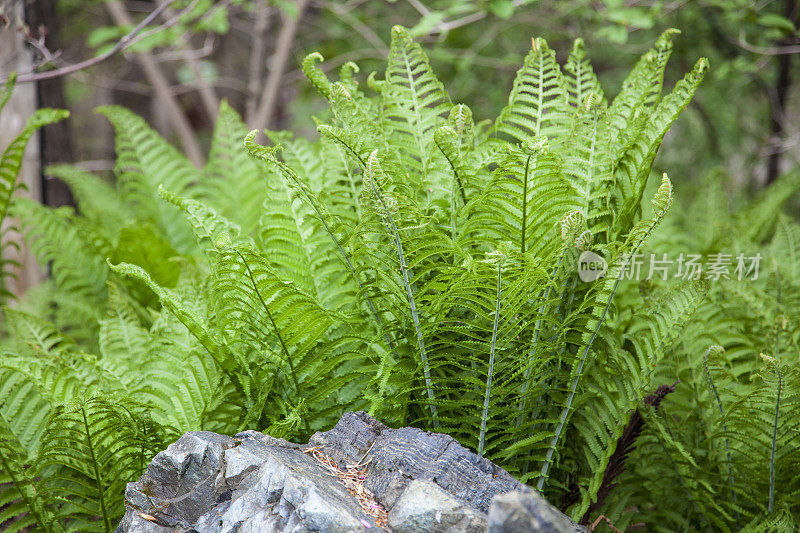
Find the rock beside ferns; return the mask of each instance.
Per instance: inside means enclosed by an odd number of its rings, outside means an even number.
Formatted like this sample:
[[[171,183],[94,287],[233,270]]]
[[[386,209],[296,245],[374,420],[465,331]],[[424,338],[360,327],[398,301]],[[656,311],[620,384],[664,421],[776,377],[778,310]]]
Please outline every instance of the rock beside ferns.
[[[584,531],[538,495],[488,460],[478,457],[449,436],[408,427],[393,430],[362,412],[345,414],[332,430],[315,434],[306,445],[295,444],[250,430],[231,437],[208,432],[189,432],[156,456],[138,482],[128,484],[126,492],[126,513],[116,532],[289,532],[360,532],[364,531],[498,533],[523,531],[566,532]],[[349,469],[364,475],[348,488],[341,481]]]

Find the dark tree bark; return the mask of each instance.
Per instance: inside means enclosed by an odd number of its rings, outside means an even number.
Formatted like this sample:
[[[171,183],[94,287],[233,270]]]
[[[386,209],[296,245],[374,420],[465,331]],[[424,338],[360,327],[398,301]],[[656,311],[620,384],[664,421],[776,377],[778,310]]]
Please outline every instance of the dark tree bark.
[[[770,141],[772,151],[768,160],[766,183],[768,185],[776,180],[779,174],[783,152],[782,140],[784,136],[786,113],[786,99],[793,81],[791,75],[791,66],[793,54],[786,54],[777,55],[777,80],[771,100],[771,118]],[[791,20],[797,25],[800,15],[800,11],[797,0],[785,0],[785,6],[784,15],[787,19]],[[777,46],[785,46],[792,43],[779,40]]]
[[[45,176],[45,166],[56,163],[74,163],[74,154],[70,131],[70,122],[67,120],[46,126],[39,132],[42,175],[42,202],[47,205],[57,206],[66,205],[75,205],[68,187],[60,180]],[[25,6],[27,23],[35,37],[45,32],[47,45],[50,50],[59,50],[61,46],[60,25],[56,10],[56,0],[38,0],[34,2],[28,2]],[[66,108],[63,78],[59,77],[37,82],[38,107]]]

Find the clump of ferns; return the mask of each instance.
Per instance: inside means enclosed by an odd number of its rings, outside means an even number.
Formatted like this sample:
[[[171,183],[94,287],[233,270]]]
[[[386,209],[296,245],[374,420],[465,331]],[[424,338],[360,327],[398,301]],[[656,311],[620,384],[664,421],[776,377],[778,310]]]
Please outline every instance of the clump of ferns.
[[[452,103],[419,45],[400,27],[393,29],[391,51],[384,80],[372,75],[365,84],[378,95],[366,95],[349,63],[334,82],[314,66],[320,55],[308,55],[302,68],[331,106],[331,121],[319,124],[320,140],[311,142],[268,131],[273,147],[258,146],[230,107],[223,104],[207,169],[197,170],[133,114],[117,108],[102,109],[117,132],[117,189],[85,173],[58,170],[74,183],[81,214],[63,210],[58,216],[66,231],[55,235],[45,227],[56,217],[45,208],[28,217],[29,234],[42,240],[40,258],[55,265],[55,290],[94,311],[100,356],[87,361],[82,375],[102,375],[102,386],[122,395],[146,399],[157,424],[177,430],[210,429],[225,432],[254,427],[299,440],[334,423],[343,410],[366,409],[385,421],[449,432],[482,456],[497,461],[555,501],[578,486],[570,512],[578,519],[598,510],[597,497],[609,492],[632,438],[631,417],[659,389],[652,370],[706,293],[702,284],[680,284],[665,291],[656,309],[635,313],[618,299],[624,267],[664,218],[672,199],[672,183],[663,176],[648,219],[642,206],[653,160],[664,135],[690,100],[708,67],[703,59],[666,95],[660,93],[673,32],[666,32],[636,66],[617,98],[607,101],[578,40],[562,70],[546,42],[536,39],[516,78],[507,105],[493,124],[475,124],[468,106]],[[604,256],[611,265],[605,277],[586,284],[576,274],[580,253],[591,250]],[[635,314],[627,333],[612,328],[627,313]],[[78,266],[81,261],[99,267],[103,283]],[[76,235],[103,246],[89,246],[57,235]],[[60,323],[79,327],[69,315]]]

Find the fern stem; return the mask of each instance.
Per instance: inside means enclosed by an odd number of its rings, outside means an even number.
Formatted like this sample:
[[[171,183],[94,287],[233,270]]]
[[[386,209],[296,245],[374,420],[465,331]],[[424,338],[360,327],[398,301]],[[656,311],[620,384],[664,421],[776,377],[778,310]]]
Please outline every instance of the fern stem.
[[[777,395],[776,399],[774,423],[771,448],[770,461],[770,472],[769,491],[768,512],[773,513],[774,503],[775,475],[775,461],[777,433],[779,418],[780,399],[782,386],[782,377],[777,359],[774,363],[778,379]]]
[[[415,115],[415,119],[414,123],[416,127],[416,132],[415,139],[422,150],[420,154],[422,176],[427,176],[428,172],[428,161],[424,147],[425,132],[422,126],[423,121],[420,109],[422,107],[419,101],[419,92],[416,87],[417,83],[417,79],[414,68],[410,61],[409,55],[404,48],[403,58],[408,82],[411,94],[413,98],[411,106]]]
[[[290,376],[293,382],[298,400],[302,398],[301,391],[292,359],[284,340],[265,301],[262,296],[258,288],[255,277],[246,260],[239,250],[235,250],[236,254],[240,257],[246,269],[255,293],[264,309],[280,343],[283,353],[289,367],[290,372]],[[307,417],[303,417],[304,428],[308,432],[310,428]]]
[[[523,202],[522,206],[521,229],[520,251],[521,255],[524,255],[526,246],[527,212],[527,193],[529,173],[529,166],[532,155],[528,155],[525,166],[524,174],[522,198]]]
[[[97,486],[99,503],[104,525],[106,531],[111,531],[111,527],[103,493],[103,488],[100,482],[101,478],[90,430],[86,413],[86,409],[85,400],[81,405],[81,413],[86,435],[87,447],[89,451],[94,472],[95,482]]]
[[[322,215],[317,206],[312,203],[312,207],[323,224],[326,231],[335,244],[345,262],[353,277],[357,283],[378,326],[381,331],[383,330],[383,324],[375,306],[365,290],[363,285],[352,263],[340,243],[338,239],[329,226]],[[359,162],[363,170],[367,168],[367,164],[357,151],[352,147],[343,139],[336,137],[336,140],[350,152]],[[384,331],[384,338],[390,348],[394,349],[394,344],[389,335]],[[361,221],[360,210],[357,214]]]
[[[327,222],[320,209],[314,201],[306,202],[311,206],[318,218],[322,223],[327,234],[332,239],[351,274],[359,286],[361,293],[364,297],[377,324],[379,331],[382,331],[383,326],[382,321],[373,302],[366,292],[362,283],[353,265],[348,256],[345,252],[339,240]],[[284,163],[275,160],[274,162],[282,172],[290,176],[294,175],[294,171]],[[345,147],[358,158],[365,169],[365,163],[355,151],[342,141],[341,144]],[[393,343],[388,334],[384,331],[384,337],[389,347],[393,348]],[[359,221],[361,218],[361,214],[356,201],[356,211]],[[341,155],[341,152],[337,145],[337,149]],[[348,177],[351,172],[348,171]]]
[[[453,191],[451,195],[451,239],[455,242],[457,238],[457,234],[458,230],[457,225],[457,212],[455,188],[458,188],[462,196],[463,206],[466,206],[467,200],[461,181],[456,168],[450,160],[445,156],[452,168],[454,176]]]
[[[463,202],[463,206],[467,204],[467,199],[464,187],[455,164],[447,156],[447,154],[444,154],[446,159],[450,165],[453,172],[454,180],[460,193]]]
[[[706,377],[716,401],[722,420],[722,427],[725,437],[724,442],[726,453],[729,481],[733,503],[736,504],[736,496],[731,454],[729,445],[728,432],[724,418],[724,411],[720,396],[711,376],[708,364],[708,357],[714,346],[710,346],[706,351],[704,355],[703,362]]]
[[[529,387],[532,368],[532,360],[540,337],[544,311],[553,285],[549,283],[542,298],[542,304],[540,308],[540,313],[535,325],[533,337],[527,363],[527,367],[524,372],[524,379],[521,391],[521,398],[519,408],[520,413],[517,419],[517,429],[521,426],[524,420],[527,401],[526,396]],[[569,248],[565,248],[556,265],[550,278],[552,280],[557,276],[563,261]]]
[[[571,383],[567,399],[560,415],[559,420],[545,456],[537,486],[538,491],[542,491],[552,463],[552,458],[565,425],[575,397],[578,385],[592,345],[600,330],[611,306],[614,297],[631,257],[636,253],[644,241],[658,224],[663,216],[663,211],[657,217],[649,228],[638,241],[629,254],[625,255],[625,260],[621,267],[604,308],[590,337],[582,352]]]
[[[383,328],[383,323],[372,300],[367,293],[353,265],[345,252],[338,239],[320,213],[316,206],[313,206],[326,231],[337,247],[354,280],[356,281],[363,296],[377,325],[379,332],[382,332],[387,345],[394,354],[395,351],[395,345],[390,336]],[[384,369],[385,357],[382,357],[381,368],[381,373]],[[381,387],[379,393],[379,397],[382,397],[384,393],[383,387]]]
[[[369,181],[372,191],[376,198],[380,202],[385,214],[385,218],[389,223],[398,254],[398,258],[413,319],[421,358],[428,397],[431,402],[430,407],[434,427],[438,427],[438,415],[433,391],[429,365],[420,326],[415,302],[410,284],[402,245],[397,228],[386,204],[378,189],[374,177]],[[368,172],[368,164],[354,147],[349,145],[344,138],[337,136],[333,138],[343,146],[357,159],[364,173]],[[334,235],[329,229],[329,234],[333,238],[354,274],[355,272]],[[382,325],[374,306],[368,296],[365,295],[379,325]],[[383,333],[390,347],[394,347],[387,333]],[[363,289],[360,280],[356,277],[359,286]]]
[[[487,424],[495,359],[496,342],[498,330],[501,302],[501,278],[502,262],[498,262],[497,282],[496,305],[491,341],[489,362],[481,423],[478,450],[478,456],[483,457]]]
[[[374,174],[370,169],[372,175],[369,181],[373,193],[383,210],[385,220],[388,224],[393,238],[398,257],[399,264],[415,328],[423,370],[427,393],[430,402],[430,408],[434,427],[438,427],[438,416],[432,384],[430,369],[420,324],[419,315],[410,281],[409,270],[406,261],[404,251],[397,226],[385,201],[378,188]]]
[[[383,328],[383,324],[375,306],[371,299],[366,292],[362,283],[355,270],[354,266],[345,252],[338,239],[333,232],[316,207],[314,206],[315,211],[321,220],[326,231],[335,244],[353,277],[357,283],[378,326],[381,331]],[[391,348],[393,344],[387,333],[384,332],[384,337]]]

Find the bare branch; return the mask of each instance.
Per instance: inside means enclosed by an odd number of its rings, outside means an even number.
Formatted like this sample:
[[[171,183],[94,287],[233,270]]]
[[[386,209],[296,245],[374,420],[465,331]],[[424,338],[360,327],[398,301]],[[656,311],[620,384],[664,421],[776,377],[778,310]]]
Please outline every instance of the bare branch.
[[[421,15],[426,16],[430,14],[430,10],[423,4],[418,0],[408,0],[408,1]]]
[[[740,31],[739,38],[735,43],[740,47],[749,52],[761,55],[769,56],[790,55],[800,53],[800,44],[790,44],[783,46],[774,46],[764,47],[751,44],[747,41],[743,31]]]
[[[448,22],[443,22],[433,27],[431,33],[437,32],[443,34],[447,33],[455,29],[483,19],[489,14],[488,11],[479,11]],[[513,7],[518,7],[525,4],[527,0],[513,0],[512,3]]]
[[[384,41],[367,25],[363,23],[350,13],[351,12],[339,3],[332,1],[325,1],[324,7],[337,15],[340,19],[362,35],[366,41],[367,41],[384,54],[388,54],[388,47]]]
[[[155,59],[159,62],[176,61],[184,60],[184,54],[190,54],[195,60],[199,60],[208,57],[214,53],[215,49],[215,37],[211,35],[206,37],[206,39],[202,47],[198,49],[185,48],[187,42],[182,43],[184,47],[177,51],[166,51],[153,54]]]
[[[50,79],[70,74],[90,67],[99,63],[123,50],[132,43],[138,34],[164,10],[177,0],[167,0],[144,19],[132,30],[121,39],[110,49],[104,53],[90,59],[68,66],[58,69],[40,73],[30,73],[17,76],[17,83],[27,83]],[[4,77],[1,83],[7,81]],[[160,26],[159,31],[165,28]]]
[[[273,112],[277,103],[281,80],[289,57],[300,20],[309,0],[296,0],[297,15],[294,19],[284,15],[284,22],[277,40],[276,49],[271,62],[271,69],[266,84],[262,93],[260,102],[250,126],[256,128],[269,128]]]

